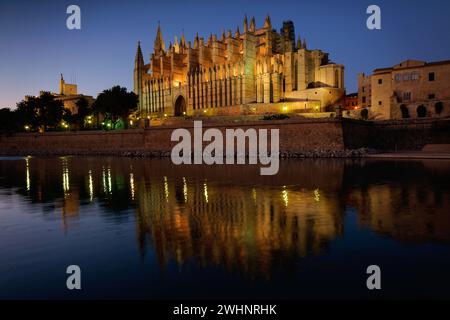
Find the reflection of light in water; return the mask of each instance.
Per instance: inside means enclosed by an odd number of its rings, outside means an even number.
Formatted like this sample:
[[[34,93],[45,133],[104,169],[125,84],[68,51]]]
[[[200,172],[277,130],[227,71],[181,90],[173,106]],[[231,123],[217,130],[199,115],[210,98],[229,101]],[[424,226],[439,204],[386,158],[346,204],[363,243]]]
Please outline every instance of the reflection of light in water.
[[[164,176],[164,190],[165,194],[166,202],[168,202],[169,193],[169,189],[168,184],[167,176]]]
[[[26,162],[26,187],[27,191],[30,191],[31,186],[30,177],[29,159],[29,157],[28,156],[25,160]]]
[[[89,192],[90,202],[94,201],[93,200],[94,192],[93,187],[93,183],[92,172],[90,169],[88,173],[89,185]]]
[[[255,188],[252,188],[252,197],[256,205],[256,203],[257,196],[256,189]]]
[[[320,200],[320,191],[319,189],[315,189],[314,192],[314,197],[315,201],[319,202]]]
[[[134,181],[134,177],[133,173],[130,173],[130,185],[131,199],[134,200],[135,198],[135,192]]]
[[[208,203],[208,188],[206,182],[204,184],[204,192],[205,202]]]
[[[111,193],[112,191],[112,184],[111,169],[112,168],[108,167],[107,175],[108,187],[108,193]]]
[[[183,177],[183,187],[184,201],[187,202],[188,200],[188,189],[187,182],[185,177]]]
[[[106,176],[105,167],[102,167],[102,178],[103,192],[106,193]]]
[[[63,187],[64,193],[70,192],[69,191],[70,187],[69,176],[68,162],[66,157],[64,157],[62,158],[63,174]]]
[[[286,207],[288,206],[289,199],[288,198],[288,191],[286,190],[286,186],[283,186],[282,197]]]

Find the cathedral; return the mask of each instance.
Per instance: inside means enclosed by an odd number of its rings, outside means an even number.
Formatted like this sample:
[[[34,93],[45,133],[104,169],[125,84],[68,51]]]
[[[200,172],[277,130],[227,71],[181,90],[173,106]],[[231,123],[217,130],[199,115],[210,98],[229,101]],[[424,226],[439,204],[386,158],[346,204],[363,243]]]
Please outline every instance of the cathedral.
[[[344,94],[344,66],[330,61],[328,53],[318,50],[308,50],[306,40],[295,39],[295,29],[292,21],[284,21],[279,33],[272,26],[270,17],[267,16],[261,29],[256,27],[255,17],[249,21],[244,17],[242,33],[239,27],[232,31],[222,32],[221,37],[211,34],[206,40],[197,34],[193,42],[187,41],[183,34],[166,48],[159,24],[152,52],[146,64],[139,42],[135,59],[134,78],[134,91],[139,97],[139,113],[144,117],[180,116],[187,115],[230,115],[293,112],[312,112],[324,111],[342,98]]]

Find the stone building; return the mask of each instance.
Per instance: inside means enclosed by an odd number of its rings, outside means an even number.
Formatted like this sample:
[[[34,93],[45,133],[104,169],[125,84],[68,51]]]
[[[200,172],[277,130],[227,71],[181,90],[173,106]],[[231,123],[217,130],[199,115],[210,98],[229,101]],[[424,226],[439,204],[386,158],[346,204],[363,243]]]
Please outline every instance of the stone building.
[[[328,54],[321,51],[307,49],[306,40],[296,39],[293,21],[285,21],[279,33],[273,28],[268,15],[261,28],[256,28],[255,17],[249,22],[244,17],[242,34],[238,26],[234,31],[223,32],[221,36],[211,34],[206,40],[197,34],[193,42],[186,41],[184,34],[166,49],[160,26],[158,26],[154,47],[148,63],[145,64],[140,44],[137,49],[134,72],[134,91],[139,97],[139,109],[142,116],[174,116],[203,114],[207,115],[260,113],[269,112],[302,112],[309,110],[321,110],[339,100],[344,93],[344,66],[329,61]]]
[[[407,60],[392,67],[378,69],[374,70],[373,75],[366,75],[363,73],[358,75],[358,104],[365,108],[369,108],[371,117],[377,119],[391,119],[423,117],[444,117],[450,115],[450,87],[449,83],[450,75],[450,61],[427,62],[415,60]]]
[[[70,84],[66,83],[64,79],[62,73],[61,75],[59,86],[59,93],[53,93],[56,100],[60,100],[64,103],[64,108],[70,110],[72,114],[78,114],[78,108],[76,104],[79,99],[83,98],[87,100],[90,107],[93,103],[95,99],[91,96],[80,94],[78,94],[77,88],[77,84]]]

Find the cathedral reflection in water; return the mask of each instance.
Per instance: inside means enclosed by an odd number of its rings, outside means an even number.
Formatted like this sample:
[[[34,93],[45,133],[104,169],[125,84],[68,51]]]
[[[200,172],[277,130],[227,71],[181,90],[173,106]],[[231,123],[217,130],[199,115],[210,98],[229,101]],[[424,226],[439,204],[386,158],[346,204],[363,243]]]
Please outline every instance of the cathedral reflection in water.
[[[162,270],[171,259],[180,265],[193,260],[199,267],[218,266],[253,277],[261,276],[270,278],[274,270],[288,272],[295,267],[294,261],[299,258],[318,255],[328,250],[330,242],[345,235],[344,216],[347,208],[356,208],[359,228],[369,227],[373,232],[407,243],[437,242],[446,243],[450,242],[450,202],[447,182],[450,175],[450,169],[444,161],[395,162],[355,160],[308,160],[283,162],[279,174],[274,177],[261,177],[257,168],[250,166],[174,166],[167,160],[151,159],[62,157],[58,158],[28,158],[15,162],[12,171],[10,163],[1,162],[2,187],[14,187],[30,201],[43,204],[43,211],[60,210],[63,229],[69,230],[84,213],[83,208],[98,203],[109,217],[135,216],[137,244],[143,258],[149,250],[154,250]]]

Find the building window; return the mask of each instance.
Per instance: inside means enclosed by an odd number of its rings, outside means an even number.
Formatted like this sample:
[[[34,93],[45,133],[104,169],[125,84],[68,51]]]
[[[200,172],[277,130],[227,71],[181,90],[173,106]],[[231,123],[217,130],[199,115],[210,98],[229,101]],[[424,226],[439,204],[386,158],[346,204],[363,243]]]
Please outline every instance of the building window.
[[[404,92],[403,95],[403,100],[406,101],[410,101],[411,99],[411,92]]]
[[[365,87],[363,85],[362,90],[363,94],[365,91]]]
[[[382,79],[378,79],[378,84],[382,84]]]
[[[429,94],[428,97],[428,99],[433,100],[431,99],[435,99],[435,94]]]
[[[409,73],[405,73],[403,76],[403,80],[406,81],[410,81],[411,77],[411,74]]]
[[[362,98],[362,103],[366,103],[366,98],[364,95]]]
[[[400,74],[396,74],[395,76],[395,80],[396,82],[400,82],[402,79],[402,75]]]
[[[434,81],[435,79],[435,73],[434,72],[430,72],[428,78],[429,76],[429,81]]]
[[[412,81],[415,81],[419,79],[419,74],[417,72],[413,72],[411,76]]]
[[[382,101],[378,101],[378,105],[382,105]]]

